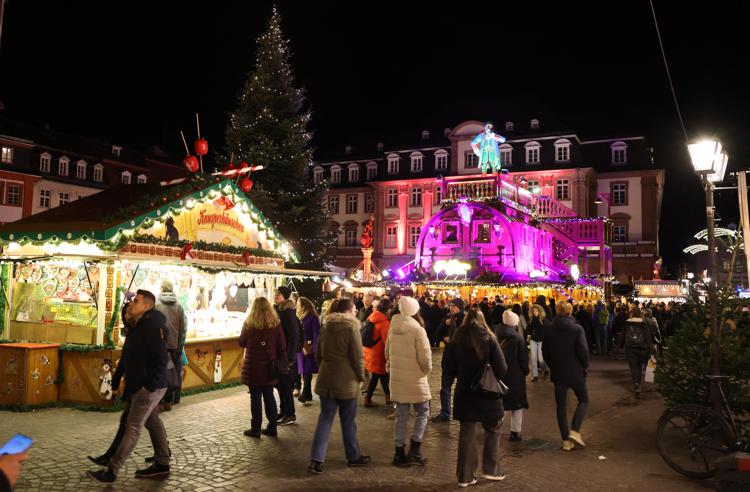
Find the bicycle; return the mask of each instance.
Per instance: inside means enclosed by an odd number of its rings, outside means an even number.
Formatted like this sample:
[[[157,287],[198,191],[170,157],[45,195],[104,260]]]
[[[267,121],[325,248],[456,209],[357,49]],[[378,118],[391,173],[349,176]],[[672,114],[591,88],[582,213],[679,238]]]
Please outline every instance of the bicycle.
[[[717,471],[715,464],[716,459],[736,451],[750,451],[750,441],[739,436],[734,417],[722,387],[722,382],[728,380],[731,376],[707,376],[708,381],[715,382],[721,398],[721,403],[728,419],[706,406],[692,404],[680,405],[667,409],[658,421],[657,434],[657,445],[659,453],[667,464],[677,472],[691,478],[704,479],[713,477]]]

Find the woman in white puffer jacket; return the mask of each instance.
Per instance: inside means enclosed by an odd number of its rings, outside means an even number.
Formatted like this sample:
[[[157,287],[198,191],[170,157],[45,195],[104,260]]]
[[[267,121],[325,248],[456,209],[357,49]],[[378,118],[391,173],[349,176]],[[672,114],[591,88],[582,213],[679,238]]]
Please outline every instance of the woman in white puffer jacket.
[[[386,368],[390,375],[391,398],[396,404],[395,431],[395,453],[393,464],[397,466],[424,465],[426,461],[421,454],[420,448],[429,415],[429,404],[431,397],[428,376],[432,368],[432,358],[430,344],[419,312],[420,308],[418,301],[412,297],[402,296],[398,302],[399,314],[392,316],[388,339],[386,345]],[[408,454],[404,451],[410,405],[415,409],[416,417]]]

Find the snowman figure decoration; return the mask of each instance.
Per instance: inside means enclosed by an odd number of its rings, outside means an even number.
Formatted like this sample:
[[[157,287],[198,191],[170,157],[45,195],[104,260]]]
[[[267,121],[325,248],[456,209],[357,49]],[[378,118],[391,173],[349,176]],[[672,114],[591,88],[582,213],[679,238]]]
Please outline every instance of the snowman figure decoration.
[[[100,397],[105,400],[111,400],[113,395],[112,388],[112,381],[111,362],[109,359],[105,359],[102,365],[102,371],[100,377],[101,383],[99,389]]]
[[[220,383],[222,379],[222,366],[221,364],[222,354],[221,350],[217,350],[215,358],[214,377],[214,383]]]

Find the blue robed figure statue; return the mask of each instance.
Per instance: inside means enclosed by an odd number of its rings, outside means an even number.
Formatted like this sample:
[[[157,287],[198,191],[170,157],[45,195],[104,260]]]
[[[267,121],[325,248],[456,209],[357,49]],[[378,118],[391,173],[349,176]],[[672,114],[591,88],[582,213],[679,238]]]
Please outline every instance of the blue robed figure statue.
[[[501,168],[499,145],[507,140],[502,136],[497,134],[493,131],[493,125],[490,123],[486,123],[484,132],[480,133],[472,140],[471,145],[473,152],[478,156],[479,160],[478,166],[484,176],[488,173],[488,169],[492,169],[493,174],[497,174]]]

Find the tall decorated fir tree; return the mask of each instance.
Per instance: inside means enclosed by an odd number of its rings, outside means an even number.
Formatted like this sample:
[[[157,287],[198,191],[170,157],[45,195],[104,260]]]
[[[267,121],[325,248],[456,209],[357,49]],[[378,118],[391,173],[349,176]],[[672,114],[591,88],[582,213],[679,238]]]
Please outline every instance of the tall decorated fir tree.
[[[303,89],[295,87],[290,62],[289,41],[282,35],[280,15],[274,7],[267,30],[257,39],[257,54],[255,68],[249,73],[226,131],[226,156],[234,155],[234,163],[245,161],[252,165],[263,165],[265,169],[251,175],[255,185],[249,193],[250,198],[270,219],[299,252],[302,265],[317,268],[322,266],[325,250],[330,240],[327,209],[324,204],[327,185],[324,181],[314,186],[308,175],[313,152],[308,143],[312,135],[308,130],[311,114]]]

